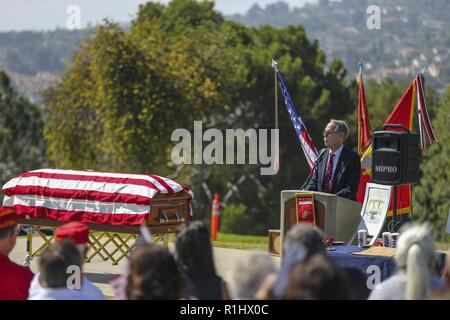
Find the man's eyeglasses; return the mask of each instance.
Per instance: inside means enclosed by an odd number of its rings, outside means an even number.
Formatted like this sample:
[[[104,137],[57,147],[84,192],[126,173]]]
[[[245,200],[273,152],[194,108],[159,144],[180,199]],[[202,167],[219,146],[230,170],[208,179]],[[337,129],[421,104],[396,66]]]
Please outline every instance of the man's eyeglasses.
[[[333,134],[337,132],[335,131],[327,130],[329,131],[323,131],[323,136],[328,136]]]

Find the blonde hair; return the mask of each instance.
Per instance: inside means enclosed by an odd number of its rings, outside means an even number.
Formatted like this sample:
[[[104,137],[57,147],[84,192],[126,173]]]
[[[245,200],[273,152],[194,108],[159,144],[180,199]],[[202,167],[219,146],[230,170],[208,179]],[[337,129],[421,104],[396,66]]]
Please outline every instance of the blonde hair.
[[[402,229],[401,235],[398,240],[398,244],[395,256],[398,268],[406,272],[406,289],[405,296],[407,300],[425,299],[429,289],[429,284],[431,279],[432,267],[435,256],[435,243],[430,232],[430,228],[428,224],[414,224],[406,226],[406,229]]]

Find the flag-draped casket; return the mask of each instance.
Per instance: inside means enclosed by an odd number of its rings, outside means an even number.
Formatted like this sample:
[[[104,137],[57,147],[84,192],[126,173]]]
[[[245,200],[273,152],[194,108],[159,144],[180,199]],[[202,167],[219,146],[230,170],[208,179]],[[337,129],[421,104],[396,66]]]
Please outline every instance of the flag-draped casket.
[[[43,169],[23,173],[9,181],[3,186],[4,200],[3,205],[16,208],[19,218],[35,219],[34,218],[62,221],[77,221],[92,224],[98,224],[120,226],[134,226],[142,224],[153,225],[178,224],[183,223],[191,218],[191,208],[192,192],[185,186],[167,178],[154,175],[119,173],[109,173],[86,171]]]

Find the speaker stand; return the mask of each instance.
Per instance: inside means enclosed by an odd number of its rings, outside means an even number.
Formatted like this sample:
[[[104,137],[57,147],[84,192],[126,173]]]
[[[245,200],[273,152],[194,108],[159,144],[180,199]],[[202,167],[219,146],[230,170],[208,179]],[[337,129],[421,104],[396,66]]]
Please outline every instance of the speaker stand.
[[[393,192],[394,196],[393,201],[392,215],[392,219],[389,226],[388,227],[389,232],[397,232],[398,226],[397,216],[396,212],[397,208],[397,197],[398,185],[394,185],[393,188]]]

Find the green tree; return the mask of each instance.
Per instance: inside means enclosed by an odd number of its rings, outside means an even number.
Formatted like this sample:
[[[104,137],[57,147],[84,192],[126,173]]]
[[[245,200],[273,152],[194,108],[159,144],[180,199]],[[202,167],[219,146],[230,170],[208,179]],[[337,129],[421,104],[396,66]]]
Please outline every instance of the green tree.
[[[255,129],[274,127],[274,73],[271,67],[271,58],[277,59],[292,96],[318,147],[322,145],[321,131],[331,117],[344,117],[355,109],[345,79],[346,72],[341,62],[335,59],[326,70],[326,58],[317,41],[310,42],[302,26],[291,26],[283,30],[267,26],[258,29],[248,28],[238,23],[226,21],[215,11],[211,2],[199,2],[192,0],[174,0],[167,6],[151,3],[142,6],[129,31],[125,31],[117,25],[107,22],[95,30],[92,37],[85,42],[70,67],[66,69],[61,83],[47,93],[49,119],[46,124],[45,136],[48,142],[48,156],[57,167],[136,172],[154,172],[161,175],[172,173],[175,169],[170,160],[170,151],[174,144],[170,140],[171,133],[178,128],[192,130],[193,120],[202,120],[205,127]],[[281,159],[281,172],[275,176],[260,176],[258,165],[188,165],[176,179],[189,184],[196,195],[194,202],[195,218],[206,219],[210,218],[211,204],[205,190],[221,193],[225,205],[242,202],[247,220],[252,222],[246,229],[247,233],[265,233],[263,226],[276,228],[279,224],[279,195],[281,190],[300,187],[309,171],[290,119],[280,97]]]
[[[248,71],[241,90],[236,95],[240,98],[235,103],[232,114],[218,123],[224,128],[274,128],[274,72],[269,61],[274,57],[279,63],[279,68],[285,77],[291,95],[318,148],[323,147],[321,132],[330,118],[341,118],[354,110],[354,104],[350,99],[350,93],[345,80],[345,70],[341,62],[337,60],[331,62],[331,67],[325,70],[325,54],[320,50],[318,42],[309,42],[302,26],[291,26],[285,29],[278,29],[268,26],[257,29],[246,28],[239,24],[226,22],[224,26],[228,32],[235,34],[237,47]],[[260,176],[259,166],[224,166],[207,168],[206,183],[224,196],[233,188],[237,189],[229,199],[229,202],[245,204],[247,220],[255,222],[248,233],[266,234],[266,230],[257,226],[261,223],[268,228],[280,227],[280,209],[279,196],[281,191],[285,189],[299,188],[309,173],[308,166],[281,96],[279,103],[280,135],[280,154],[281,170],[276,176]],[[209,216],[210,208],[201,209]],[[235,182],[245,178],[240,185],[236,186]]]
[[[421,167],[422,177],[419,184],[413,188],[413,209],[416,217],[423,221],[431,223],[433,227],[434,235],[440,240],[447,240],[445,231],[446,227],[448,214],[450,209],[450,187],[448,183],[450,179],[450,133],[448,129],[448,123],[450,123],[450,113],[448,112],[450,103],[450,86],[448,86],[440,101],[436,117],[433,119],[433,123],[438,142],[431,146],[424,155]]]
[[[163,175],[168,172],[171,141],[171,133],[178,128],[192,128],[194,120],[203,118],[229,104],[228,100],[234,90],[239,68],[234,67],[237,63],[232,51],[228,46],[227,40],[220,36],[218,28],[215,24],[217,14],[201,14],[194,8],[211,8],[211,4],[184,0],[175,0],[167,8],[151,3],[141,7],[137,19],[133,22],[131,32],[126,32],[116,24],[107,22],[96,29],[93,36],[85,42],[82,49],[76,56],[73,63],[64,73],[62,83],[47,93],[50,115],[45,134],[49,144],[49,157],[57,166],[69,168],[88,168],[100,170],[116,170],[138,172],[158,172]]]
[[[1,157],[0,168],[0,177],[3,182],[20,173],[26,171],[39,168],[43,164],[45,151],[45,144],[42,134],[43,126],[43,122],[40,109],[26,100],[14,89],[8,76],[5,72],[0,71],[0,153]]]
[[[267,231],[265,224],[261,221],[256,221],[252,220],[248,213],[248,208],[242,203],[237,204],[232,204],[226,207],[223,212],[221,216],[220,224],[220,228],[221,232],[228,233],[248,234],[257,233],[266,233]]]

